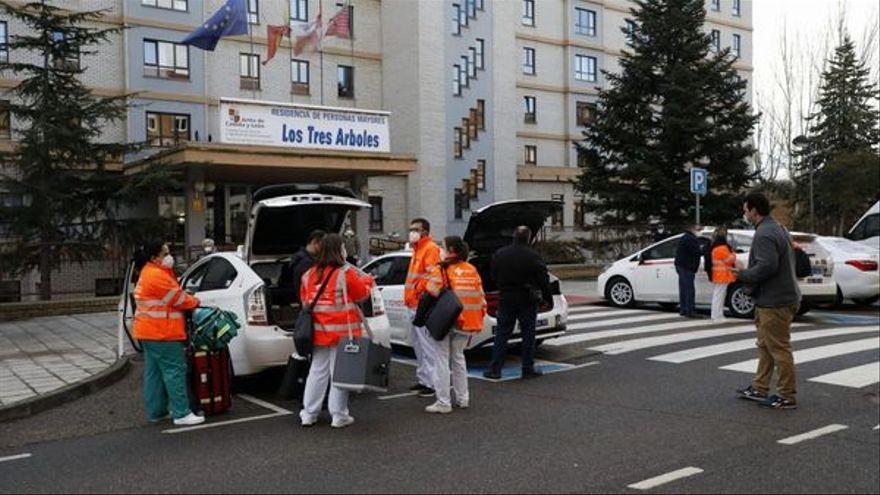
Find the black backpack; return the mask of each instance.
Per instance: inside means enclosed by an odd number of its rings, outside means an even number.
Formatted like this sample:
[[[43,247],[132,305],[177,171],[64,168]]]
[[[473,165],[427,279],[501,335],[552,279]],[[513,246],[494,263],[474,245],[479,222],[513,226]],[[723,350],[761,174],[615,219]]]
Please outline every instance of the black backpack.
[[[812,265],[808,254],[802,248],[794,248],[795,268],[796,278],[802,278],[809,277],[812,273]]]

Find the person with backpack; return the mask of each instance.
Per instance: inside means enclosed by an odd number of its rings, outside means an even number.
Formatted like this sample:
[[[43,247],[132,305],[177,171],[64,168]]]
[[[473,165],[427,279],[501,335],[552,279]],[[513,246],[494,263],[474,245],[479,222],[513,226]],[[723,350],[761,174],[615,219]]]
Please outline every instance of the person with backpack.
[[[483,330],[487,306],[480,275],[475,267],[466,261],[469,250],[467,245],[459,236],[449,236],[444,239],[446,253],[442,262],[434,267],[428,276],[426,290],[432,297],[439,297],[444,287],[452,290],[461,303],[463,308],[452,330],[440,341],[433,339],[436,361],[433,365],[436,402],[426,407],[426,412],[445,414],[452,412],[453,404],[462,409],[469,408],[468,376],[464,351],[473,335]],[[455,399],[453,403],[450,388],[454,389]]]
[[[728,286],[737,280],[732,269],[737,266],[736,254],[728,242],[728,232],[726,227],[719,227],[714,234],[710,248],[707,252],[704,265],[713,287],[713,293],[711,311],[711,318],[713,322],[723,322],[725,302]]]
[[[370,297],[373,278],[347,263],[342,237],[337,234],[327,234],[322,241],[315,265],[302,276],[300,294],[301,300],[311,308],[314,325],[312,360],[304,391],[303,406],[300,416],[302,427],[313,426],[317,421],[328,387],[333,375],[338,343],[341,337],[351,334],[355,337],[361,336],[364,324],[362,314],[357,304]],[[330,385],[328,408],[331,415],[333,428],[344,428],[355,422],[348,409],[348,392]]]

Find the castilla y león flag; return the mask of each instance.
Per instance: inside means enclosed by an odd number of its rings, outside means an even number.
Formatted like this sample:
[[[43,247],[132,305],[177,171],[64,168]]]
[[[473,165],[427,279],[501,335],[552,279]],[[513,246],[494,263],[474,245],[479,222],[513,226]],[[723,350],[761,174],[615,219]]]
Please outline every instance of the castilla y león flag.
[[[274,56],[281,41],[284,36],[290,37],[291,33],[290,26],[280,25],[267,25],[268,51],[267,56],[263,64],[264,65],[270,61]]]

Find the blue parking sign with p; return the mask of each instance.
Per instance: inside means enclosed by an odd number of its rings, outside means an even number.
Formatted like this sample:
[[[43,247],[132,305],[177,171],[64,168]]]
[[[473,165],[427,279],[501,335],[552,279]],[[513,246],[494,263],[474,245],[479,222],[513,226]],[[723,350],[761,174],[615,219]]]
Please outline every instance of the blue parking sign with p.
[[[706,195],[708,188],[708,175],[706,169],[696,168],[692,168],[690,176],[690,188],[692,193],[700,195]]]

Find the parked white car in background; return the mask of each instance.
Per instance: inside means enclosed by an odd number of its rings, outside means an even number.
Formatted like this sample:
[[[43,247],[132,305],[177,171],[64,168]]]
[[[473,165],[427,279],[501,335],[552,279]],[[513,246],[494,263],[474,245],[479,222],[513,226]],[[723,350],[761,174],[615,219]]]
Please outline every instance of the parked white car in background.
[[[471,250],[469,261],[477,268],[481,276],[488,306],[488,314],[484,320],[484,329],[472,337],[468,350],[492,344],[497,323],[498,292],[490,272],[491,257],[497,249],[511,243],[514,229],[521,225],[529,226],[533,233],[537,233],[554,211],[560,207],[560,203],[549,201],[516,200],[495,203],[472,213],[464,238]],[[410,321],[404,301],[404,285],[412,253],[408,251],[399,251],[380,256],[365,265],[364,270],[374,276],[385,301],[390,322],[392,343],[412,348],[410,340]],[[552,304],[546,304],[540,308],[536,330],[538,342],[564,334],[568,317],[568,304],[561,292],[559,280],[551,274]],[[516,343],[521,340],[518,327],[509,342]]]
[[[871,248],[880,250],[880,201],[878,201],[854,224],[847,235],[847,238],[865,245]]]
[[[667,308],[676,307],[679,299],[678,288],[678,277],[674,264],[675,253],[682,233],[654,244],[610,265],[599,275],[597,288],[599,293],[614,306],[630,306],[640,303],[658,303]],[[835,302],[837,295],[836,284],[833,277],[834,266],[829,253],[816,242],[816,236],[792,232],[792,238],[809,254],[813,274],[798,281],[802,294],[802,301],[799,314],[804,314],[815,304]],[[746,293],[742,284],[734,283],[728,287],[726,305],[734,317],[750,318],[754,311],[754,302]],[[729,240],[737,254],[737,259],[747,266],[748,255],[755,232],[751,230],[729,230]],[[703,305],[711,304],[712,286],[705,272],[702,263],[695,279],[696,303]],[[699,240],[704,249],[708,247],[714,228],[708,227],[700,233]]]
[[[189,267],[181,277],[181,285],[200,299],[203,306],[215,306],[235,313],[242,325],[237,337],[231,341],[229,347],[235,375],[251,375],[272,367],[285,365],[294,350],[291,331],[301,308],[292,287],[279,285],[282,270],[287,260],[303,246],[309,233],[316,229],[339,233],[349,212],[371,206],[359,200],[347,189],[325,186],[277,185],[255,191],[245,244],[237,253],[223,252],[204,257]],[[371,298],[360,305],[377,340],[388,341],[390,329],[381,293],[375,287]],[[133,296],[120,300],[121,324],[130,325],[124,316],[133,314]]]
[[[818,237],[817,242],[829,251],[834,261],[834,275],[838,288],[838,303],[842,303],[844,299],[850,299],[859,304],[868,305],[880,299],[880,272],[877,267],[880,262],[880,250],[869,247],[864,244],[840,237]]]

